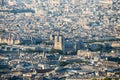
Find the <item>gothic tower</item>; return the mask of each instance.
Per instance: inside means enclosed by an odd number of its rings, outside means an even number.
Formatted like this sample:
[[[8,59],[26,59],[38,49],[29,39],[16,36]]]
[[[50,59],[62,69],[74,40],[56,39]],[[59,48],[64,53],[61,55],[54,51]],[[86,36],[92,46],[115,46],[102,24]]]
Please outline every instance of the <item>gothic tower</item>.
[[[65,51],[64,48],[65,48],[64,43],[64,37],[58,33],[58,34],[54,36],[54,49],[60,50],[64,52]]]

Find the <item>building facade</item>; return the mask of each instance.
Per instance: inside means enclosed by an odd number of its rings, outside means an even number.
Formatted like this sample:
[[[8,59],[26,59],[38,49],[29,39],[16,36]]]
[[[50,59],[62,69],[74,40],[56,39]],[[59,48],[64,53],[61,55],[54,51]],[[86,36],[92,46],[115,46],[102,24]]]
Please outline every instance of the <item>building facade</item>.
[[[61,35],[57,35],[55,36],[54,37],[54,49],[63,51],[64,52],[65,52],[64,39],[65,38]]]
[[[15,39],[17,40],[13,39],[9,39],[3,38],[0,37],[0,43],[7,43],[8,45],[19,44],[20,44],[20,39]]]

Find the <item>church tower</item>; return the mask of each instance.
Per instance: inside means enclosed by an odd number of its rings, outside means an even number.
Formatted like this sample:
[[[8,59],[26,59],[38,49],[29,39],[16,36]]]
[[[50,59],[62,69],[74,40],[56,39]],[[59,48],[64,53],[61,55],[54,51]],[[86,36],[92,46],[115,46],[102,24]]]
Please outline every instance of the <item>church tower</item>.
[[[59,33],[58,31],[57,35],[54,36],[54,49],[60,50],[63,51],[63,54],[65,50],[64,41],[64,37],[63,36],[59,34]]]

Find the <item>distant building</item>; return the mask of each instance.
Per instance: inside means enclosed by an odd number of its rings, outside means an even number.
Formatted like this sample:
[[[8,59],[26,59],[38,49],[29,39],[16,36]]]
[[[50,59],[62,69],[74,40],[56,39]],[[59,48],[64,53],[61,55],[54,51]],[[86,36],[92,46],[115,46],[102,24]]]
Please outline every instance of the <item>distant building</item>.
[[[67,40],[65,43],[65,50],[67,54],[72,54],[76,49],[74,47],[74,43],[71,41]]]
[[[50,35],[50,39],[51,41],[54,40],[54,35]]]
[[[55,6],[60,5],[60,0],[49,0],[49,5],[51,6]]]
[[[87,2],[85,0],[83,1],[77,0],[73,0],[71,1],[73,5],[79,5],[81,1],[82,2]]]
[[[81,40],[78,40],[74,42],[74,48],[76,51],[79,50],[84,50],[85,49],[85,45],[84,44]]]
[[[91,52],[88,51],[78,50],[77,53],[78,56],[82,57],[86,57],[90,58],[92,56]]]
[[[113,14],[114,16],[112,18],[112,22],[114,25],[114,29],[116,33],[116,30],[119,34],[120,27],[119,29],[120,25],[120,19],[118,17],[120,13],[120,0],[113,0],[112,5]]]
[[[4,6],[5,4],[5,0],[1,0],[0,2],[0,6]]]
[[[113,47],[120,47],[120,43],[118,42],[114,42],[110,45]]]
[[[54,49],[61,50],[64,52],[65,51],[64,47],[65,49],[64,42],[64,38],[61,34],[60,36],[59,33],[58,34],[54,36]]]
[[[12,39],[2,38],[0,36],[0,43],[7,43],[8,45],[19,44],[20,44],[20,40],[18,39],[14,39],[10,38]]]

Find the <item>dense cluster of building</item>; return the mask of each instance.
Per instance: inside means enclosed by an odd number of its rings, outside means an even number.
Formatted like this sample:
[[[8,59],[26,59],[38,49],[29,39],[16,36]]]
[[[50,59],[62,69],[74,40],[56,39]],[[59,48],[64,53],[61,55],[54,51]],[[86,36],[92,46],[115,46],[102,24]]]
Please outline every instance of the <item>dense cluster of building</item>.
[[[31,35],[33,37],[37,35],[39,35],[42,37],[48,37],[50,33],[53,34],[57,27],[58,28],[59,28],[62,34],[67,38],[81,37],[86,39],[86,37],[90,39],[96,38],[102,38],[114,36],[114,37],[119,36],[119,12],[119,1],[105,0],[99,0],[101,1],[95,0],[81,0],[83,1],[75,0],[65,0],[67,1],[61,0],[57,0],[33,1],[18,1],[12,0],[14,1],[8,0],[10,1],[2,0],[1,1],[1,10],[6,10],[6,12],[0,12],[1,15],[0,20],[1,24],[0,22],[1,29],[6,29],[6,31],[14,33],[20,37]],[[11,10],[19,10],[27,9],[31,9],[35,11],[35,13],[29,12],[22,12],[15,14],[8,11]],[[115,7],[118,7],[118,9],[115,9]]]
[[[65,56],[61,55],[58,53],[51,54],[47,53],[26,53],[6,54],[2,54],[0,57],[1,58],[0,61],[1,61],[0,65],[0,73],[1,77],[0,78],[4,80],[5,79],[18,79],[23,80],[30,79],[37,80],[42,79],[42,80],[46,79],[50,80],[53,79],[57,79],[57,80],[61,79],[65,80],[78,79],[82,80],[83,79],[91,80],[92,79],[104,79],[107,77],[119,80],[120,76],[119,67],[120,67],[119,63],[120,59],[120,55],[119,53],[115,54],[114,53],[106,54],[102,54],[94,52],[86,51],[81,51],[83,50],[79,51],[77,55],[71,56],[73,55],[67,55]]]
[[[24,80],[28,79],[35,80],[42,80],[46,79],[55,80],[64,79],[68,80],[75,79],[80,79],[80,80],[84,79],[88,80],[93,79],[103,79],[107,77],[111,79],[111,78],[119,80],[120,78],[120,68],[119,70],[120,64],[120,25],[120,0],[1,0],[0,3],[0,63],[0,79],[10,79],[14,80],[17,79]]]

